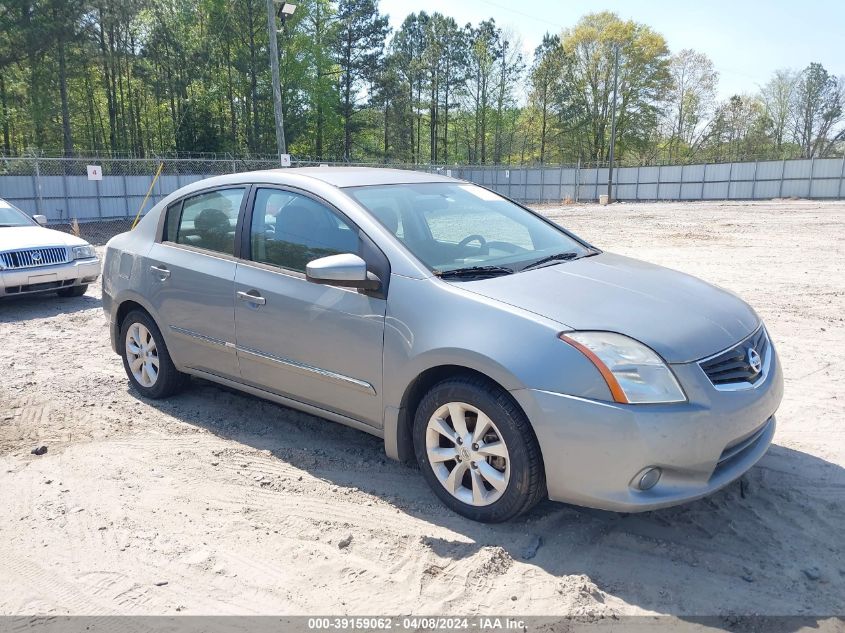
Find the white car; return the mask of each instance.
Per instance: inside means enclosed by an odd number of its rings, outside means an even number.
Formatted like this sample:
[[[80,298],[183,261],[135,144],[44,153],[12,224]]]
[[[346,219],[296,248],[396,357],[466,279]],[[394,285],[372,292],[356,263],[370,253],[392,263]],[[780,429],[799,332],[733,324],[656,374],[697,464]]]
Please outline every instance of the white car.
[[[100,276],[101,264],[94,247],[84,240],[72,235],[43,227],[47,219],[40,215],[31,217],[4,200],[0,198],[0,297],[35,293],[56,292],[61,296],[67,297],[82,296],[89,285]]]

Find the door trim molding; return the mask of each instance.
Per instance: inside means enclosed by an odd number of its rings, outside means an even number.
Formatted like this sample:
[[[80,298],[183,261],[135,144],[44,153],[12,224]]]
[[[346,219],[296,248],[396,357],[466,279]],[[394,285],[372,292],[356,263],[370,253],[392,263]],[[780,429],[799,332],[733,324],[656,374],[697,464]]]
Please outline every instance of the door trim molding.
[[[258,350],[237,346],[238,353],[242,353],[286,367],[307,375],[321,377],[371,395],[376,395],[376,391],[370,383],[339,373],[305,364],[294,360],[265,353]]]
[[[255,396],[269,400],[285,406],[311,414],[362,431],[380,438],[384,436],[382,429],[371,423],[366,422],[303,402],[277,393],[256,387],[246,383],[234,380],[206,371],[191,367],[185,367],[186,372],[222,385],[228,386]]]
[[[199,333],[188,329],[173,325],[168,326],[172,331],[210,344],[228,349],[236,349],[236,344],[205,335]]]

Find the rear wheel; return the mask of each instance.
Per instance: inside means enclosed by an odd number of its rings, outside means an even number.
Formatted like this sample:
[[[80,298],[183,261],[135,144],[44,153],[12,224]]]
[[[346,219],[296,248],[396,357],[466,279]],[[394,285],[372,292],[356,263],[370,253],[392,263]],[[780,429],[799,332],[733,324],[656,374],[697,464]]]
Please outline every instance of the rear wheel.
[[[171,359],[165,343],[159,329],[151,317],[143,311],[134,310],[127,315],[121,325],[121,354],[125,370],[133,386],[141,395],[153,399],[165,398],[177,392],[185,384],[187,376],[177,370]]]
[[[437,384],[425,396],[417,409],[414,424],[414,441],[416,456],[424,476],[438,497],[449,507],[465,517],[482,522],[501,522],[515,517],[531,508],[545,496],[545,482],[539,446],[527,418],[505,391],[479,378],[467,377],[451,379]]]
[[[60,289],[57,292],[58,296],[65,297],[78,297],[84,295],[87,290],[88,286],[87,284],[83,284]]]

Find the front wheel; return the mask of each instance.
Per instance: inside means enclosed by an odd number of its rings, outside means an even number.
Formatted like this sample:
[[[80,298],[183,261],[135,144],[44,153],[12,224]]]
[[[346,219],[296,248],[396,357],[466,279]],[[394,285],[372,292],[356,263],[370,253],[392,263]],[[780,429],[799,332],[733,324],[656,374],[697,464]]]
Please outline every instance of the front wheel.
[[[165,398],[177,392],[185,383],[187,376],[178,371],[172,361],[160,331],[154,321],[147,313],[137,310],[129,313],[122,322],[120,333],[122,343],[121,354],[125,370],[132,384],[141,395],[153,399]]]
[[[437,384],[424,397],[417,409],[414,422],[414,437],[415,453],[423,474],[437,496],[451,509],[468,518],[483,522],[503,522],[526,512],[545,496],[545,478],[539,446],[529,422],[524,414],[505,391],[481,379],[469,376],[447,380]]]

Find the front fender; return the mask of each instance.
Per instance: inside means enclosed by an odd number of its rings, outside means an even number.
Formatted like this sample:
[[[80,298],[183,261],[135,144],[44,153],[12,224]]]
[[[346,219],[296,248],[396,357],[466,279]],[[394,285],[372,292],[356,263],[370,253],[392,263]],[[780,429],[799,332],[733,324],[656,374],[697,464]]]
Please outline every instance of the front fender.
[[[384,336],[383,387],[384,407],[384,435],[388,456],[403,458],[403,442],[407,441],[407,420],[413,417],[413,411],[403,411],[405,394],[423,373],[435,367],[450,366],[465,367],[486,376],[507,390],[536,389],[595,399],[611,399],[609,388],[597,369],[582,353],[559,339],[558,334],[567,328],[562,324],[514,306],[462,290],[458,284],[449,284],[437,279],[412,279],[400,276],[392,276]]]

